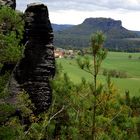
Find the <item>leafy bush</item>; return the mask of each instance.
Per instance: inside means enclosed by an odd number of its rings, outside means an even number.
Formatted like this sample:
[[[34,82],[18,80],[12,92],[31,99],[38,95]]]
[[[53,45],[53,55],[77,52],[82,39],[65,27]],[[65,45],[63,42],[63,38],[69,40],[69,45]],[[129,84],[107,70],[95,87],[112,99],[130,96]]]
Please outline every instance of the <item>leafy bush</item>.
[[[103,69],[103,75],[106,76],[108,75],[115,78],[127,78],[128,77],[126,73],[127,72],[115,70],[111,70]]]
[[[17,62],[21,57],[24,49],[22,45],[19,45],[21,40],[23,36],[24,26],[24,21],[20,13],[18,13],[12,9],[8,7],[2,7],[0,10],[0,55],[1,53],[0,59],[0,63],[9,62]]]

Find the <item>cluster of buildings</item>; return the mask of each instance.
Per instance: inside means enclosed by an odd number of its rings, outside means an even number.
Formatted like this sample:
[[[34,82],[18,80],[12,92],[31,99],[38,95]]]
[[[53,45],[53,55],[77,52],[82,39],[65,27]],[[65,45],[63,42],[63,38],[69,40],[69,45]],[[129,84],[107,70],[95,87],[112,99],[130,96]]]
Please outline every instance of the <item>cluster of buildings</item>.
[[[55,48],[54,52],[55,58],[59,58],[70,57],[74,57],[74,51],[72,50],[68,50],[60,48]]]

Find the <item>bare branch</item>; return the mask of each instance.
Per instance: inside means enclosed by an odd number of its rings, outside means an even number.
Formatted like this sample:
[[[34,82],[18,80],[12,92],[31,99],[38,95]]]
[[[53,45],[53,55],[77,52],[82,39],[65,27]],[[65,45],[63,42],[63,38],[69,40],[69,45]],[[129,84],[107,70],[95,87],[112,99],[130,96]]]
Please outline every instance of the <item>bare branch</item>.
[[[64,104],[63,107],[50,118],[46,127],[47,127],[49,123],[50,123],[53,118],[55,118],[55,116],[56,116],[62,112],[65,108]]]
[[[122,111],[122,107],[119,112],[107,123],[110,124]]]

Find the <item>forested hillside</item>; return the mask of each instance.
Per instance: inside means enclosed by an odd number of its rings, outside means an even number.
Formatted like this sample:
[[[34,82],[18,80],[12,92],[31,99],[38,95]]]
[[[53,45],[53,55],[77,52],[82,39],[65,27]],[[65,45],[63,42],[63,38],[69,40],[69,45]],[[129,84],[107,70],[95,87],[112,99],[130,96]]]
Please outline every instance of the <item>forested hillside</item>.
[[[137,33],[140,37],[140,31],[135,31],[135,33]]]
[[[87,18],[82,24],[76,25],[61,31],[56,31],[55,34],[55,45],[61,47],[77,47],[75,48],[88,47],[89,45],[89,36],[93,33],[100,30],[106,35],[106,38],[105,47],[111,50],[118,51],[140,51],[140,43],[139,36],[137,33],[128,30],[123,27],[121,21],[117,21],[109,18]]]
[[[52,27],[54,32],[58,31],[62,31],[71,27],[75,25],[65,24],[60,24],[62,25],[58,24],[53,24],[52,22]]]

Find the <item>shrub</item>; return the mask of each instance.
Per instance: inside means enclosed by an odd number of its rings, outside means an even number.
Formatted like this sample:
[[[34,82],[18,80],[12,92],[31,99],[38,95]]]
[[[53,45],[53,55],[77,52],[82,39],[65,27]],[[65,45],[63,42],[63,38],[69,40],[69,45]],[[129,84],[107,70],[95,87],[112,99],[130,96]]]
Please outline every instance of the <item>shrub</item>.
[[[132,59],[132,55],[129,55],[128,58],[131,59]]]
[[[102,75],[103,74],[105,76],[109,75],[110,76],[116,78],[127,78],[128,77],[126,73],[127,72],[115,70],[111,70],[103,69]]]

